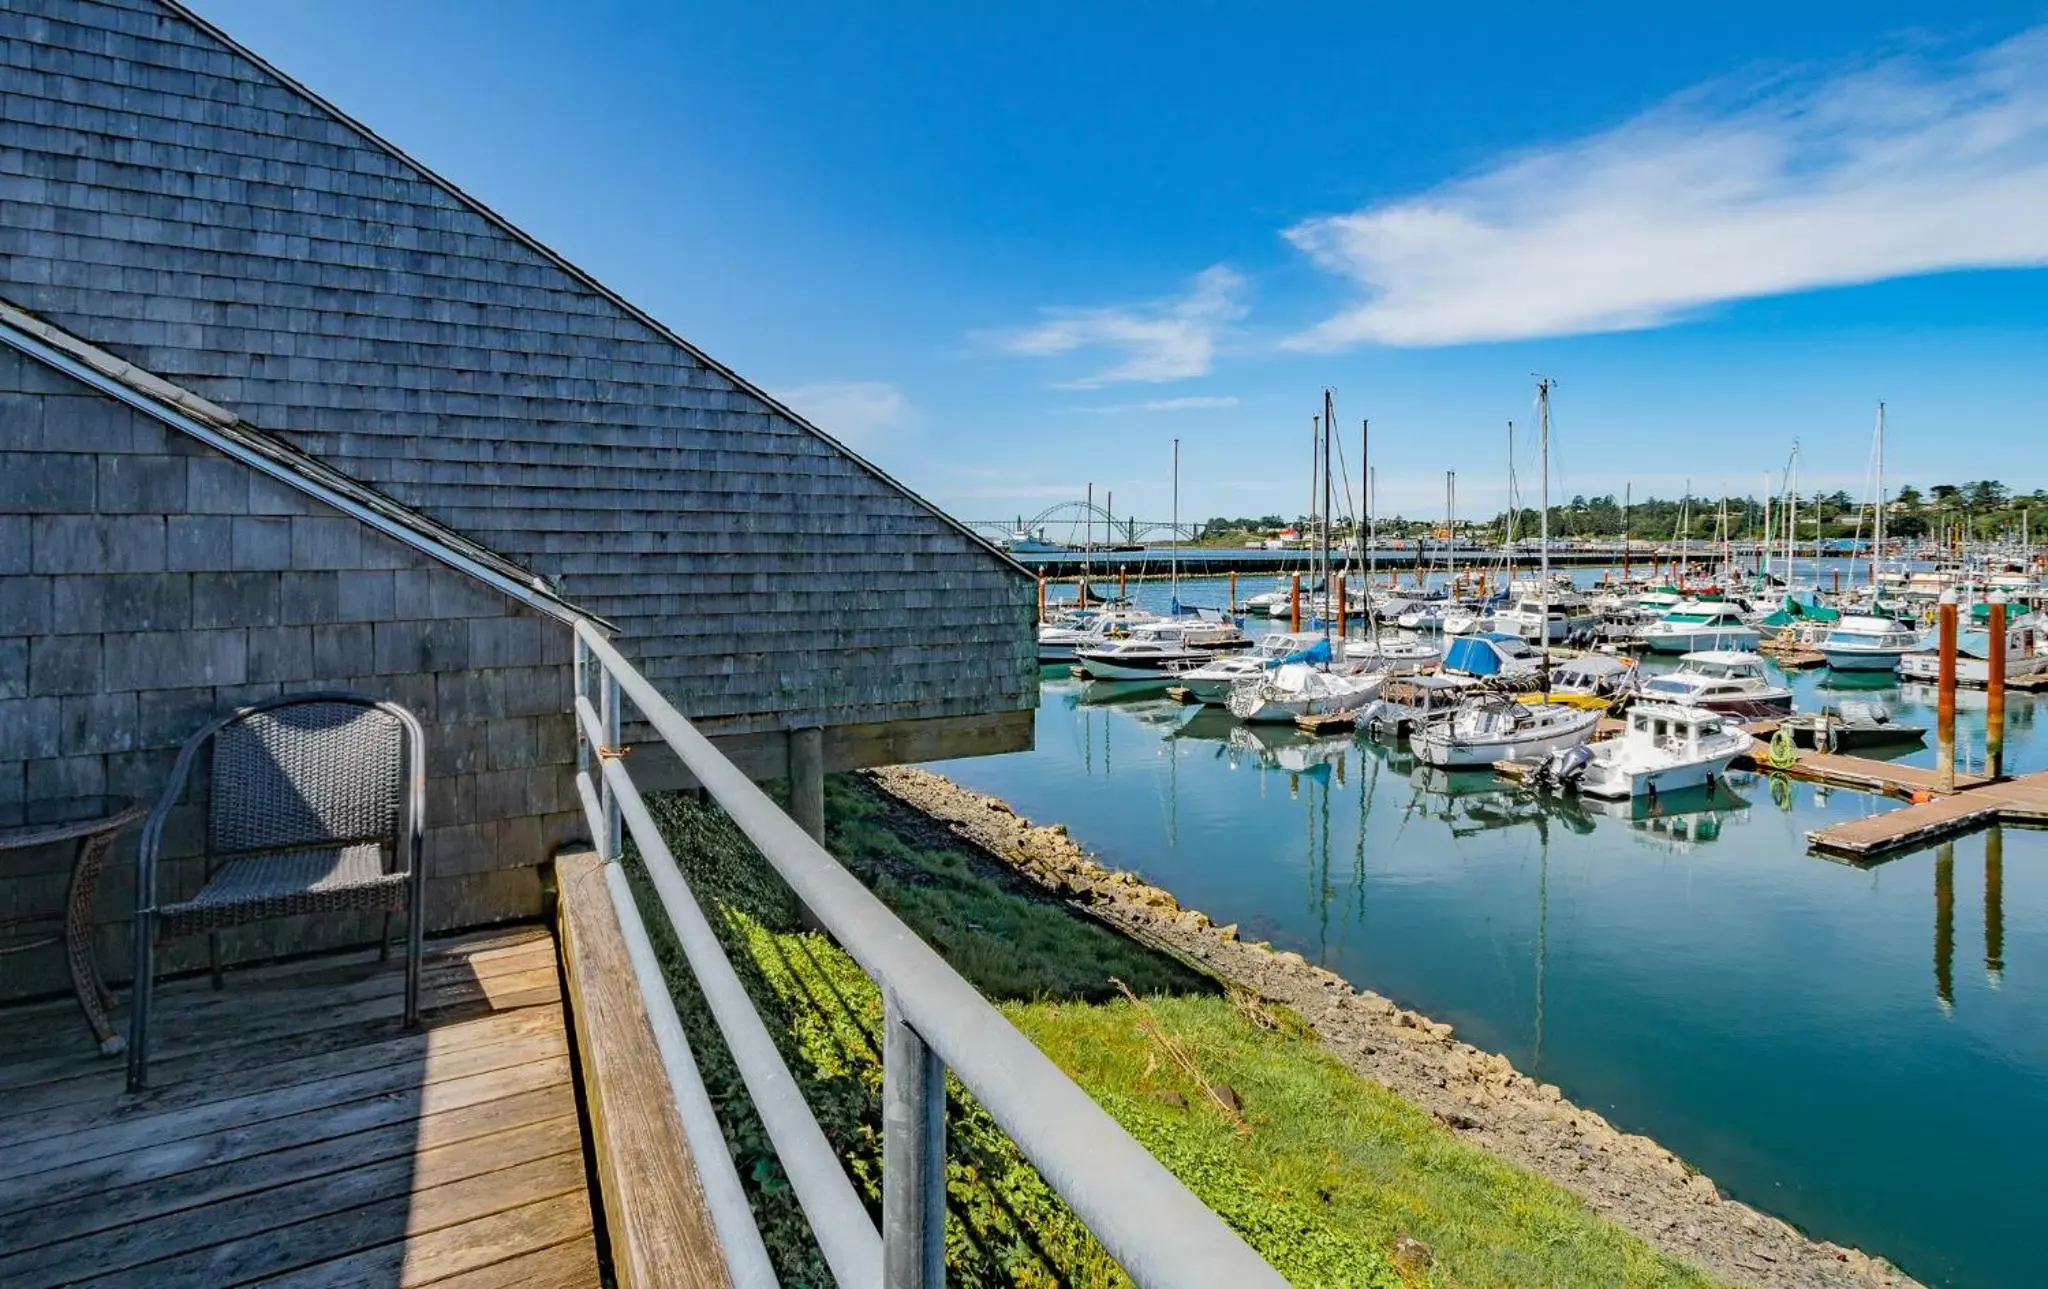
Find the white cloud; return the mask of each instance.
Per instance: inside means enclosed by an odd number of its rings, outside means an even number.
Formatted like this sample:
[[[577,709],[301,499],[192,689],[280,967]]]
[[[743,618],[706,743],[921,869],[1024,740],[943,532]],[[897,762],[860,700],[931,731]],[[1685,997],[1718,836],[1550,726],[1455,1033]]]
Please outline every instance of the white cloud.
[[[1079,406],[1060,409],[1064,412],[1098,414],[1135,412],[1140,413],[1165,413],[1225,409],[1238,406],[1241,400],[1235,396],[1188,396],[1138,402]]]
[[[1610,131],[1527,154],[1417,197],[1297,224],[1285,236],[1323,268],[1365,288],[1365,299],[1288,342],[1295,348],[1328,350],[1360,343],[1436,345],[1654,327],[1716,303],[1935,271],[2048,264],[2048,26],[1944,64],[1904,58],[1763,90],[1735,103],[1724,85],[1685,95]]]
[[[1196,275],[1185,295],[1140,303],[1090,308],[1048,307],[1037,325],[1009,332],[990,333],[983,338],[1004,352],[1027,357],[1056,357],[1083,351],[1106,350],[1121,354],[1121,360],[1088,376],[1060,383],[1063,388],[1093,388],[1120,382],[1164,382],[1208,375],[1219,335],[1243,315],[1244,277],[1226,265],[1215,265]]]
[[[777,396],[828,434],[855,448],[866,447],[910,425],[914,415],[907,396],[888,382],[825,382],[785,389]]]

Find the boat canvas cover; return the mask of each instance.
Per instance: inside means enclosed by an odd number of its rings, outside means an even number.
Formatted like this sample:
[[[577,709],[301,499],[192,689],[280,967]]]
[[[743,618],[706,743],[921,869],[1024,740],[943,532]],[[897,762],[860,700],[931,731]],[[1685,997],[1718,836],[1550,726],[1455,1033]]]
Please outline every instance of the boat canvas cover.
[[[1496,633],[1487,633],[1478,635],[1453,638],[1443,661],[1444,669],[1474,676],[1487,676],[1499,674],[1502,669],[1500,655],[1489,642],[1515,640],[1519,638]]]
[[[1822,623],[1836,623],[1842,616],[1840,610],[1818,605],[1809,604],[1787,597],[1781,608],[1761,620],[1759,626],[1774,629],[1782,628],[1803,621]]]

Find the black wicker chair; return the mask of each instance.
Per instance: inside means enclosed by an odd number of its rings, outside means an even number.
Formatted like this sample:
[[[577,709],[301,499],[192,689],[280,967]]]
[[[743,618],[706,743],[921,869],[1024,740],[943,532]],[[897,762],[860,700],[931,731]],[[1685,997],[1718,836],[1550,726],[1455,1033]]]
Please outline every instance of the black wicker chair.
[[[207,933],[214,987],[221,987],[219,932],[248,923],[295,915],[350,911],[383,912],[382,953],[388,959],[392,914],[402,908],[407,914],[404,1023],[416,1025],[422,944],[424,741],[419,722],[402,707],[352,694],[319,693],[288,696],[245,707],[204,727],[186,742],[142,834],[136,884],[135,969],[128,1076],[131,1091],[146,1086],[154,950],[158,939]],[[157,870],[165,823],[182,796],[195,761],[211,752],[205,807],[206,882],[191,898],[158,903]]]

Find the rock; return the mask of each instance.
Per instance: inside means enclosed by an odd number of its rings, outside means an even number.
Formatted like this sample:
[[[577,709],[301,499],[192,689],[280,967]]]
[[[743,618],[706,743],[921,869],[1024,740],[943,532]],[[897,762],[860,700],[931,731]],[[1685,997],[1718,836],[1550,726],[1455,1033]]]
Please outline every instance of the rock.
[[[1214,928],[1217,936],[1224,941],[1237,941],[1239,934],[1239,928],[1237,924],[1233,923]]]
[[[1719,1203],[1720,1197],[1717,1188],[1710,1178],[1702,1174],[1694,1174],[1687,1185],[1692,1195],[1701,1202],[1710,1205]]]
[[[1219,1083],[1210,1085],[1210,1090],[1217,1100],[1233,1114],[1239,1114],[1243,1110],[1240,1095],[1229,1085]]]
[[[1275,961],[1277,965],[1295,969],[1306,969],[1308,965],[1304,957],[1298,953],[1290,951],[1283,951],[1275,955]]]
[[[1430,1246],[1403,1232],[1395,1240],[1392,1252],[1392,1260],[1397,1271],[1405,1278],[1418,1277],[1432,1265],[1433,1255]]]
[[[1062,823],[1054,823],[1047,828],[1053,835],[1063,838],[1068,835],[1068,829],[1066,825]]]
[[[1006,815],[1014,815],[1014,810],[1007,802],[995,797],[987,797],[983,803],[985,808],[990,811]]]

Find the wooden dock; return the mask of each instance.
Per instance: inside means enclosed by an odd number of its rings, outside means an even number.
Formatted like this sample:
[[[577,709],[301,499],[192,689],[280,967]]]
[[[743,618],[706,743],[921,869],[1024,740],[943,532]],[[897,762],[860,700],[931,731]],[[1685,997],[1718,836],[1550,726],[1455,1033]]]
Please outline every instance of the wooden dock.
[[[2048,826],[2048,771],[1994,782],[1976,778],[1966,786],[1958,775],[1959,791],[1870,817],[1831,825],[1808,833],[1809,846],[1825,854],[1862,860],[1893,851],[1927,845],[1948,836],[1997,823]]]
[[[1780,766],[1771,760],[1768,744],[1759,736],[1749,753],[1736,759],[1735,766],[1833,786],[1911,799],[1917,794],[1940,794],[1940,778],[1936,770],[1797,747],[1794,762]],[[1981,776],[1957,772],[1954,788],[1959,792],[1981,787],[1989,781]]]
[[[243,1283],[310,1286],[581,1287],[599,1284],[598,1254],[553,936],[540,926],[430,943],[424,967],[421,1029],[400,1027],[403,964],[360,952],[230,972],[220,993],[202,978],[159,985],[150,1091],[127,1095],[122,1062],[96,1056],[70,1000],[0,1010],[0,1285],[185,1285]]]
[[[1302,715],[1293,722],[1298,730],[1311,735],[1333,734],[1349,731],[1355,728],[1358,714],[1355,709],[1340,712]]]

